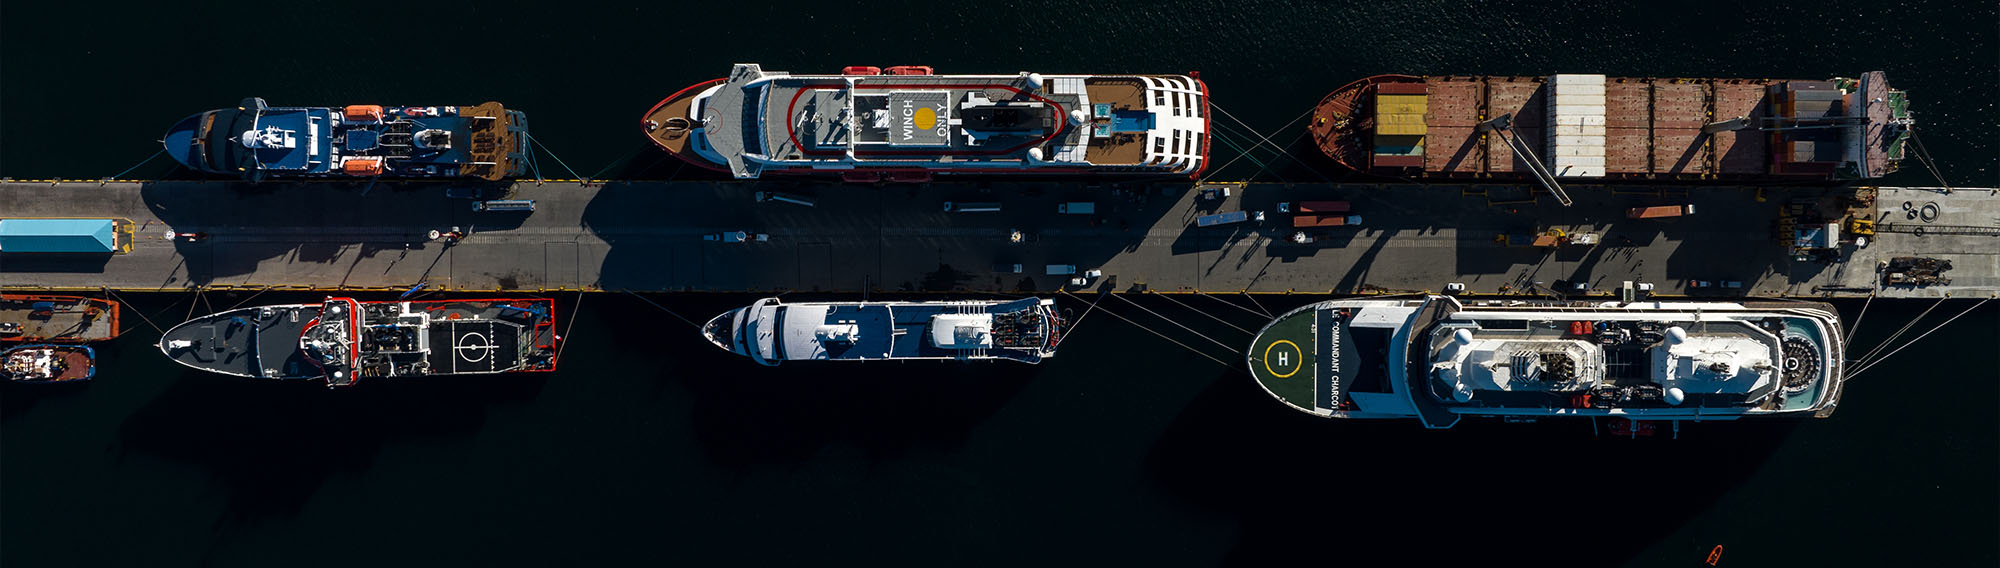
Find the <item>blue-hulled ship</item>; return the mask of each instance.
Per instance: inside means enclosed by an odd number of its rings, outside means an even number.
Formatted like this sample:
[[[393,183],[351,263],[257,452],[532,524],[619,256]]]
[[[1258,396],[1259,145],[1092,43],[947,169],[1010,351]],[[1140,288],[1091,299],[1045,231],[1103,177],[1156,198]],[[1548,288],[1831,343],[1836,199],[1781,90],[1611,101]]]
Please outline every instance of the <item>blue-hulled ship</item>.
[[[714,317],[703,328],[703,333],[714,345],[766,365],[801,360],[875,361],[882,360],[962,360],[1001,359],[1035,364],[1055,354],[1062,325],[1051,300],[1033,298],[1005,301],[782,303],[776,298],[768,298]]]
[[[468,107],[351,105],[343,107],[270,107],[262,98],[246,98],[236,108],[212,110],[185,118],[170,129],[162,141],[169,156],[187,167],[205,173],[239,175],[251,182],[271,178],[474,178],[492,181],[523,174],[529,166],[526,114],[493,102]]]

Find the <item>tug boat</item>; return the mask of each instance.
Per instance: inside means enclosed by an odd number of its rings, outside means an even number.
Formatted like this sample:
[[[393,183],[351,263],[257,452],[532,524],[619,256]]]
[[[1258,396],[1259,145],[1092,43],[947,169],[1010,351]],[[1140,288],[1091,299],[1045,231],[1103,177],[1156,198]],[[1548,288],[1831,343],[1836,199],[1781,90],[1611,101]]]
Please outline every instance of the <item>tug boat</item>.
[[[1746,416],[1793,415],[1830,416],[1841,394],[1844,350],[1838,316],[1829,304],[1805,302],[1579,302],[1499,300],[1463,303],[1450,295],[1402,299],[1345,299],[1317,303],[1288,312],[1261,329],[1251,344],[1246,363],[1259,386],[1288,407],[1319,417],[1369,419],[1416,418],[1429,428],[1448,428],[1467,415],[1528,419],[1544,416],[1583,416],[1640,421],[1729,420]]]
[[[1309,131],[1323,153],[1348,169],[1391,179],[1517,182],[1540,178],[1581,183],[1658,180],[1681,183],[1814,182],[1875,179],[1895,171],[1905,152],[1914,122],[1906,92],[1891,88],[1883,72],[1872,71],[1853,78],[1814,80],[1610,77],[1592,74],[1558,74],[1546,76],[1436,76],[1380,75],[1355,81],[1327,95],[1313,110]]]
[[[18,346],[0,352],[0,380],[12,383],[51,383],[88,381],[94,377],[94,350],[88,346],[39,344]]]
[[[323,381],[329,387],[353,386],[360,378],[388,378],[554,371],[559,338],[554,329],[554,301],[550,299],[511,299],[366,302],[332,296],[321,303],[265,306],[230,310],[191,320],[166,331],[158,344],[161,351],[178,363],[200,370],[248,378]]]
[[[1209,106],[1206,86],[1196,75],[1176,75],[936,75],[929,66],[847,67],[839,74],[795,74],[763,70],[758,64],[737,64],[726,77],[699,83],[668,96],[641,118],[645,133],[657,146],[695,165],[750,180],[768,174],[809,174],[838,177],[851,182],[923,182],[935,174],[1100,174],[1197,176],[1205,166],[1209,147]]]
[[[524,174],[530,166],[526,115],[493,101],[469,107],[352,105],[341,107],[271,107],[261,98],[246,98],[236,108],[206,111],[188,117],[175,124],[161,140],[168,154],[183,166],[205,173],[238,175],[252,182],[270,178],[470,178],[493,181]]]
[[[121,332],[119,323],[120,303],[111,300],[73,296],[22,294],[0,294],[0,342],[82,343],[115,339]]]
[[[783,303],[776,298],[767,298],[717,316],[702,326],[703,335],[718,348],[748,357],[761,365],[774,366],[786,361],[980,360],[1001,359],[1034,364],[1055,354],[1063,322],[1054,311],[1054,301],[1034,298],[1005,301]]]

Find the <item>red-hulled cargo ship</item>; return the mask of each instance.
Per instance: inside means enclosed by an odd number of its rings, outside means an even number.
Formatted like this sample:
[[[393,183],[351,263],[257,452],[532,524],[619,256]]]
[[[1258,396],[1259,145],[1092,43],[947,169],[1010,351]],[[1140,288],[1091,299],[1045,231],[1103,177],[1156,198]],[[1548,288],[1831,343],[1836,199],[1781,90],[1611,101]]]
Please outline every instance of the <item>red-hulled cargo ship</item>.
[[[1535,178],[1539,169],[1559,180],[1643,181],[1802,182],[1873,179],[1894,171],[1902,157],[1912,121],[1905,92],[1892,89],[1881,71],[1855,77],[1820,80],[1633,78],[1564,74],[1531,77],[1378,75],[1350,83],[1321,100],[1308,127],[1321,151],[1339,163],[1360,172],[1393,178],[1516,181]]]

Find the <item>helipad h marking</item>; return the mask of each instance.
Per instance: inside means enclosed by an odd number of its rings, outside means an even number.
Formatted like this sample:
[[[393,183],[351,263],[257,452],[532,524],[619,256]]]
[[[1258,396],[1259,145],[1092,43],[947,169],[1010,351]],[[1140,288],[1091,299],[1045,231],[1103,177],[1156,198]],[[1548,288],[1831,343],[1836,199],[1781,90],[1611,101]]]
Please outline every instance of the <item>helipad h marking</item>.
[[[1282,339],[1273,342],[1267,346],[1263,354],[1263,363],[1267,372],[1271,374],[1276,378],[1288,378],[1294,375],[1302,366],[1303,360],[1300,365],[1288,365],[1286,359],[1288,353],[1280,352],[1280,366],[1292,366],[1291,371],[1281,374],[1271,368],[1270,363],[1270,350],[1280,344],[1290,345],[1292,352],[1298,352],[1303,359],[1303,352],[1301,348],[1291,341]]]

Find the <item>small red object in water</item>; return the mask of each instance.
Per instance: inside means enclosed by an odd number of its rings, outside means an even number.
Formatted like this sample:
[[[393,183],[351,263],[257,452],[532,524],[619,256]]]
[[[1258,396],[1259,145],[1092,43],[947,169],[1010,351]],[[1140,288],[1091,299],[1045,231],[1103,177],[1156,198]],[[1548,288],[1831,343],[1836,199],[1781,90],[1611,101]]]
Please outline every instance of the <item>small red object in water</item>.
[[[1710,566],[1716,566],[1723,551],[1723,546],[1718,544],[1710,551],[1706,559],[1706,564]]]

